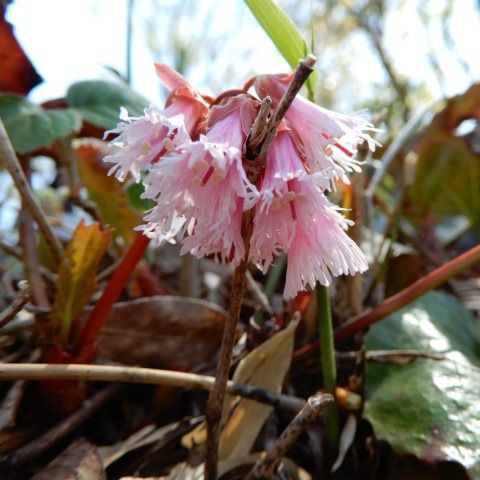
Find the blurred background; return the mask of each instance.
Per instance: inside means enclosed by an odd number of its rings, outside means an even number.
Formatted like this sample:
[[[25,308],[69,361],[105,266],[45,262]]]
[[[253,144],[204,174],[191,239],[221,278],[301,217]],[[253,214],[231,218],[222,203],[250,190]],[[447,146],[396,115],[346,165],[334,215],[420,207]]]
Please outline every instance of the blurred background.
[[[290,70],[242,0],[69,0],[15,0],[7,10],[7,19],[14,25],[17,38],[45,81],[30,93],[33,100],[40,101],[63,96],[73,81],[97,78],[112,80],[117,74],[128,80],[133,88],[156,104],[161,104],[164,98],[152,69],[153,61],[167,63],[188,77],[195,86],[210,94],[243,85],[246,79],[255,74]],[[322,105],[348,113],[368,108],[374,114],[385,109],[386,132],[393,136],[412,113],[435,100],[460,93],[480,77],[480,62],[478,58],[478,39],[480,35],[480,1],[469,0],[280,0],[280,4],[303,33],[305,39],[318,58],[319,80],[317,98]]]

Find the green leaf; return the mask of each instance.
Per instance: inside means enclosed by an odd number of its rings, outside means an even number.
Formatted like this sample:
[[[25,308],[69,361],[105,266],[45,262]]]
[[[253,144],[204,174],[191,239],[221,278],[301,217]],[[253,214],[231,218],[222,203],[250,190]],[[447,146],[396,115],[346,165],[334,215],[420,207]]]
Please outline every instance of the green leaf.
[[[56,140],[64,137],[79,130],[81,126],[81,120],[79,115],[74,111],[70,109],[44,109],[28,100],[24,97],[8,94],[4,95],[0,95],[0,114],[15,151],[21,154],[27,153],[43,147],[48,147]]]
[[[145,189],[144,185],[142,183],[138,183],[132,182],[126,189],[127,197],[131,206],[137,210],[141,212],[145,212],[150,209],[153,208],[154,204],[153,200],[141,198],[141,195],[144,193]]]
[[[84,81],[75,84],[70,87],[67,93],[67,100],[70,105],[80,112],[83,119],[98,127],[107,129],[116,126],[119,120],[120,107],[125,107],[128,111],[130,115],[142,115],[144,108],[150,103],[146,99],[124,85],[100,81]]]
[[[54,324],[59,327],[60,341],[65,344],[68,340],[68,335],[73,322],[90,299],[96,288],[96,274],[98,266],[111,240],[111,236],[108,231],[101,228],[97,223],[87,226],[81,221],[77,227],[72,238],[65,249],[58,272],[57,290],[52,315]]]
[[[299,60],[303,59],[310,52],[306,43],[294,24],[277,2],[273,0],[245,0],[247,5],[254,15],[261,26],[271,39],[279,51],[293,69],[298,65]],[[313,72],[307,80],[306,85],[310,96],[313,97],[314,86],[316,82],[316,72]]]
[[[83,183],[87,190],[89,198],[97,205],[102,223],[114,226],[114,234],[123,238],[127,243],[131,243],[136,235],[134,228],[141,223],[141,216],[129,203],[127,193],[123,184],[107,174],[111,166],[102,162],[106,152],[106,147],[104,143],[95,139],[85,139],[80,142],[76,142],[75,151],[79,173]]]
[[[371,329],[365,340],[368,350],[411,349],[441,353],[447,357],[442,361],[422,359],[405,366],[372,364],[366,370],[366,395],[365,416],[372,424],[378,438],[388,441],[397,452],[413,454],[428,461],[454,460],[464,465],[473,476],[480,476],[480,407],[478,400],[480,393],[480,335],[476,318],[454,297],[438,292],[431,292],[400,311],[388,317]]]

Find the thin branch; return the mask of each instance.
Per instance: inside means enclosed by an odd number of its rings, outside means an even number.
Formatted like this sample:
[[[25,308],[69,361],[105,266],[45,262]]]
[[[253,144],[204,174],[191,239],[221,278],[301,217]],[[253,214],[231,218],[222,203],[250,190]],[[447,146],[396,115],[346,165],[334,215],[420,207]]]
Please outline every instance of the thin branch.
[[[252,470],[246,478],[246,480],[265,479],[273,478],[273,476],[277,470],[280,464],[282,459],[301,434],[307,427],[311,423],[317,418],[319,414],[327,408],[334,399],[330,394],[323,394],[319,393],[309,398],[304,407],[291,422],[264,456],[259,459]]]
[[[355,317],[348,322],[340,326],[335,332],[335,339],[340,340],[366,328],[415,300],[422,295],[435,288],[480,261],[480,246],[477,246],[450,261],[418,280],[408,287],[387,299],[377,307],[366,311]]]
[[[12,304],[7,307],[4,311],[0,313],[0,328],[1,328],[10,322],[23,307],[27,304],[30,299],[32,295],[32,290],[27,281],[20,281],[19,284],[19,291],[18,295],[15,299]]]
[[[206,409],[207,433],[205,467],[205,480],[216,480],[217,475],[218,446],[220,430],[220,425],[227,382],[235,339],[235,335],[245,288],[250,242],[253,226],[253,209],[244,213],[242,220],[242,235],[245,246],[245,253],[244,258],[235,270],[231,290],[229,313],[225,324],[214,386],[208,398]],[[263,99],[258,115],[247,138],[244,151],[246,172],[249,181],[255,185],[263,168],[266,154],[277,133],[277,129],[299,90],[312,72],[316,60],[314,56],[309,56],[304,60],[300,61],[292,81],[276,108],[270,119],[268,115],[271,105],[271,99],[267,97]]]
[[[29,211],[23,206],[19,216],[19,225],[20,243],[23,255],[23,265],[25,270],[25,274],[32,289],[32,300],[35,305],[45,309],[50,309],[50,304],[45,283],[40,272],[40,265],[39,263],[35,231],[32,218]]]
[[[103,389],[91,398],[87,399],[79,409],[46,432],[12,453],[1,458],[0,463],[0,467],[3,465],[12,468],[29,462],[39,457],[63,439],[80,425],[101,407],[115,396],[120,390],[122,386],[116,385],[109,385]]]
[[[12,178],[16,187],[21,195],[24,205],[28,209],[43,235],[50,249],[55,260],[59,262],[63,253],[63,247],[51,228],[46,217],[31,188],[24,173],[8,137],[2,121],[0,119],[0,159]]]
[[[14,246],[8,244],[0,240],[0,250],[1,250],[6,254],[14,257],[20,260],[22,260],[22,255],[21,250]]]
[[[0,364],[0,381],[19,380],[60,380],[93,381],[148,384],[197,389],[211,391],[215,381],[214,377],[195,374],[191,373],[138,367],[80,364],[54,364],[12,363],[10,364]],[[228,381],[226,387],[227,393],[251,399],[291,412],[297,412],[302,409],[305,404],[304,400],[294,396],[278,394],[250,385],[236,383]]]

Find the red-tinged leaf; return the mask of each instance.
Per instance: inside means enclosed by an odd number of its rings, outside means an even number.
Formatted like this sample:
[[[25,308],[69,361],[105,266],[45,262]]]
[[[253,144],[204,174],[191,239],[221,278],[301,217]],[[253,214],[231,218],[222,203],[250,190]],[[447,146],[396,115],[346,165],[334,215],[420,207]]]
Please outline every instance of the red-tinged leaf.
[[[97,224],[86,226],[82,221],[78,226],[64,253],[58,272],[58,287],[52,314],[54,323],[59,329],[59,335],[62,343],[66,343],[73,322],[90,299],[96,288],[96,274],[98,266],[111,240],[111,236],[109,232],[103,229]]]
[[[464,94],[456,96],[448,100],[444,108],[434,117],[416,145],[417,155],[414,182],[407,192],[404,211],[412,222],[421,225],[426,217],[438,223],[453,216],[464,215],[472,226],[478,226],[480,217],[480,153],[473,128],[480,119],[480,83],[469,88]],[[472,130],[464,132],[456,130],[468,121],[472,124]]]
[[[27,94],[31,89],[42,81],[42,80],[20,46],[15,37],[12,25],[7,22],[4,17],[5,11],[0,6],[0,91],[21,94]]]
[[[110,225],[114,228],[114,235],[123,238],[127,243],[131,243],[136,235],[134,228],[141,223],[141,216],[129,204],[127,194],[122,183],[118,182],[115,178],[107,175],[109,166],[102,161],[107,152],[107,147],[105,143],[94,139],[89,139],[77,143],[75,149],[79,173],[84,184],[87,189],[89,197],[97,206],[103,223]]]

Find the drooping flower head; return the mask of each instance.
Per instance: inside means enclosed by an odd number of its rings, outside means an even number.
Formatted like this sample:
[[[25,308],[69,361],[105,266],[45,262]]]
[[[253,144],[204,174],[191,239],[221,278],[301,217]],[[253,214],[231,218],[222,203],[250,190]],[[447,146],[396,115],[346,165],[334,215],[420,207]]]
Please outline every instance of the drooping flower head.
[[[358,145],[366,141],[371,151],[375,150],[376,143],[367,132],[376,131],[372,124],[360,117],[343,115],[323,108],[309,101],[298,94],[286,114],[286,123],[293,130],[300,141],[305,152],[309,169],[313,172],[322,171],[328,172],[332,178],[341,180],[347,183],[349,182],[346,172],[360,171],[360,163],[354,158]],[[254,83],[258,95],[262,98],[268,95],[278,103],[291,82],[294,73],[288,74],[271,74],[257,76]]]
[[[189,236],[184,238],[182,252],[190,252],[199,257],[213,254],[224,260],[228,260],[237,265],[245,254],[243,240],[241,234],[241,215],[244,209],[253,205],[258,195],[255,186],[249,182],[243,169],[241,148],[256,114],[257,102],[247,95],[230,98],[225,104],[213,107],[208,119],[207,132],[197,140],[168,155],[151,170],[144,180],[146,186],[145,197],[155,200],[157,204],[146,217],[147,225],[143,231],[152,238],[163,239],[165,228],[172,224],[172,218],[183,218],[188,229]]]
[[[284,250],[288,255],[287,275],[284,296],[289,299],[309,285],[313,288],[317,281],[324,285],[330,285],[332,275],[353,274],[367,270],[367,261],[358,247],[345,233],[349,223],[323,193],[330,179],[322,171],[309,175],[289,130],[284,130],[279,132],[267,155],[267,164],[254,221],[254,229],[252,234],[250,258],[265,272],[277,254]]]
[[[131,118],[123,111],[122,122],[113,132],[120,135],[111,143],[118,149],[104,160],[115,163],[110,172],[122,180],[130,172],[138,182],[141,178],[145,188],[144,197],[153,200],[155,205],[145,216],[145,224],[137,228],[158,244],[175,239],[182,242],[181,253],[190,253],[198,257],[211,256],[238,265],[246,256],[242,227],[243,212],[254,208],[253,227],[248,258],[265,272],[282,252],[289,254],[284,297],[290,298],[300,291],[318,282],[328,286],[333,276],[363,272],[367,267],[365,256],[345,232],[351,223],[325,195],[336,178],[348,182],[347,172],[360,170],[360,163],[354,157],[358,144],[365,142],[372,151],[377,143],[367,133],[375,130],[371,124],[358,117],[348,117],[319,107],[300,96],[296,97],[280,126],[275,139],[267,152],[265,166],[255,186],[247,177],[244,153],[245,142],[259,110],[260,100],[245,92],[231,91],[222,93],[215,102],[195,91],[184,78],[164,65],[156,65],[157,75],[171,91],[164,110],[147,108],[143,117]],[[289,75],[260,75],[253,83],[260,98],[270,96],[277,105],[293,77]]]

